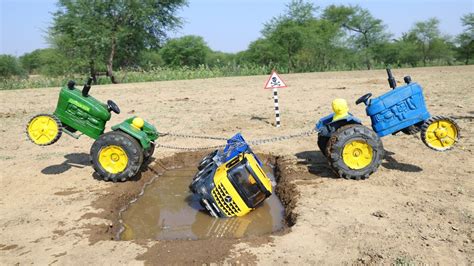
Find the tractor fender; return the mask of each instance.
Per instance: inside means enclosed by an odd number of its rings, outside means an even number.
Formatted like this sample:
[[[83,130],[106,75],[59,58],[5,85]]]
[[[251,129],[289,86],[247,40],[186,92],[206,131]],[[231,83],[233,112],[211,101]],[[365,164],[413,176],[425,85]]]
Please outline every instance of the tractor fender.
[[[140,144],[145,151],[149,148],[150,148],[151,144],[150,140],[147,135],[143,130],[138,129],[134,127],[130,124],[125,121],[112,127],[112,131],[113,129],[114,131],[119,130],[131,136],[137,140]]]
[[[356,117],[350,113],[349,114],[349,115],[343,118],[333,121],[334,113],[331,114],[320,119],[315,126],[316,130],[320,136],[330,137],[336,130],[345,125],[352,124],[362,124],[361,120]]]

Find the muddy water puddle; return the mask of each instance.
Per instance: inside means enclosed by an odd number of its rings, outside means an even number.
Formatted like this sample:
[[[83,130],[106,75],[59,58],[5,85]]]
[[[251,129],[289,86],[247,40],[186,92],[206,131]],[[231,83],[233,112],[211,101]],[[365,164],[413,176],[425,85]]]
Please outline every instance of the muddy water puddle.
[[[118,238],[122,240],[143,239],[169,240],[186,239],[190,240],[216,238],[238,238],[248,236],[257,236],[264,235],[281,230],[285,226],[284,215],[284,207],[278,198],[274,193],[259,207],[245,216],[225,219],[212,218],[200,204],[197,198],[189,190],[188,186],[197,170],[194,166],[167,171],[146,187],[142,196],[132,203],[128,207],[121,215],[123,229]],[[266,167],[266,171],[272,179],[271,168]]]

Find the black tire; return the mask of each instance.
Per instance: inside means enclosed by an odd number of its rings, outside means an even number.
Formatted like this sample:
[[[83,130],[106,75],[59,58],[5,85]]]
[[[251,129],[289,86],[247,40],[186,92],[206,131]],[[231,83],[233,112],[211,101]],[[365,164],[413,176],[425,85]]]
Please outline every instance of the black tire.
[[[327,144],[329,140],[329,137],[318,135],[317,144],[320,150],[323,154],[323,155],[327,157]]]
[[[448,117],[442,116],[435,116],[430,118],[424,122],[421,128],[421,138],[424,144],[431,149],[438,151],[446,151],[452,149],[457,142],[459,141],[460,137],[460,128],[458,124],[452,119]],[[442,147],[438,147],[428,140],[429,136],[428,131],[429,126],[440,121],[444,121],[450,124],[451,132],[455,132],[455,135],[450,137],[448,141],[451,142],[447,145],[442,144]],[[445,138],[438,138],[438,141],[443,141]]]
[[[144,163],[149,163],[151,159],[153,154],[154,154],[155,148],[156,147],[155,143],[151,142],[150,145],[150,147],[146,150],[144,150],[143,154],[144,158],[144,160],[143,158]]]
[[[207,176],[211,174],[213,170],[213,167],[209,167],[211,166],[209,164],[206,168],[200,171],[194,176],[192,181],[189,187],[191,191],[191,192],[196,193],[195,189],[194,188],[196,183],[200,181],[202,178]]]
[[[110,180],[114,182],[119,181],[125,181],[135,176],[138,172],[143,162],[143,149],[136,139],[129,135],[121,131],[111,131],[100,136],[93,144],[90,152],[92,159],[92,165],[96,172],[106,181]],[[125,153],[128,159],[126,166],[121,172],[113,173],[106,170],[99,162],[99,155],[101,150],[112,145],[120,147]]]
[[[330,138],[327,145],[328,163],[337,176],[347,179],[354,179],[358,180],[368,178],[371,174],[377,170],[381,163],[384,155],[384,150],[383,145],[380,139],[374,131],[362,125],[354,124],[348,125],[339,128]],[[344,162],[343,151],[347,144],[353,143],[353,141],[358,141],[369,146],[371,148],[372,158],[369,164],[360,169],[351,168]]]
[[[203,158],[200,162],[197,168],[199,169],[197,170],[201,170],[207,167],[209,164],[213,162],[213,157],[217,154],[218,150],[215,150]]]
[[[57,142],[60,138],[62,136],[63,126],[61,122],[55,115],[51,114],[39,114],[34,116],[28,121],[28,122],[26,126],[26,134],[29,140],[35,144],[41,146],[46,146],[51,145]],[[35,133],[30,130],[30,126],[38,117],[47,117],[51,119],[56,124],[58,131],[56,135],[52,136],[50,140],[48,142],[44,143],[38,143],[35,139]]]

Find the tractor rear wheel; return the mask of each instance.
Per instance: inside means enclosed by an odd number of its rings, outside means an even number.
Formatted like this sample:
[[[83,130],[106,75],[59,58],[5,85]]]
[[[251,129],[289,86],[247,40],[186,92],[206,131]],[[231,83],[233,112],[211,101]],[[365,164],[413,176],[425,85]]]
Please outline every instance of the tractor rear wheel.
[[[150,147],[146,150],[144,150],[144,159],[143,159],[146,163],[150,162],[150,160],[155,150],[155,143],[151,142],[150,145]]]
[[[318,135],[317,144],[320,150],[323,154],[323,155],[327,157],[327,144],[329,140],[329,137]]]
[[[62,124],[60,120],[55,116],[51,114],[38,114],[31,118],[27,125],[26,130],[27,137],[35,144],[42,146],[45,146],[53,144],[58,141],[62,134]]]
[[[330,138],[327,145],[327,155],[329,163],[331,167],[337,176],[348,179],[364,179],[377,170],[381,163],[384,155],[383,145],[380,139],[374,131],[362,125],[356,124],[351,124],[339,128]]]
[[[445,151],[453,148],[455,144],[459,141],[460,135],[460,129],[457,123],[452,119],[447,117],[441,116],[434,116],[425,121],[421,129],[421,138],[424,144],[430,148],[437,151]]]
[[[143,161],[143,149],[136,139],[129,135],[121,131],[111,131],[100,136],[93,144],[90,151],[92,159],[92,163],[95,170],[105,181],[111,180],[115,182],[118,181],[125,181],[136,175],[140,169]]]

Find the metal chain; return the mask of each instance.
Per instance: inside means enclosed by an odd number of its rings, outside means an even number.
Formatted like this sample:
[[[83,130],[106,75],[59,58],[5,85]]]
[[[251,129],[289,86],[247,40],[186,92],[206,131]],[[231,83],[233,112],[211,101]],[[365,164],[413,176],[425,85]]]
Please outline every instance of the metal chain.
[[[287,140],[295,138],[309,136],[318,132],[314,129],[309,130],[300,133],[274,137],[263,139],[248,141],[248,145],[260,145],[270,143]],[[196,151],[214,149],[224,148],[227,144],[220,145],[208,146],[192,148],[175,146],[168,145],[164,145],[157,142],[156,146],[169,149],[189,151]],[[217,140],[227,140],[227,138],[223,138],[204,136],[197,136],[180,134],[176,134],[168,133],[169,136],[188,138],[210,139]]]
[[[248,141],[248,144],[253,145],[260,145],[270,143],[287,140],[295,138],[309,136],[317,132],[315,129],[311,129],[311,130],[306,131],[296,134],[292,134],[281,136],[273,137],[265,139],[263,139]]]
[[[164,133],[159,133],[159,136],[162,137],[168,136],[172,137],[189,138],[201,139],[218,140],[227,140],[227,138],[222,137],[206,136],[190,135],[184,134],[180,134],[168,132]]]
[[[159,147],[176,150],[193,151],[200,151],[204,150],[217,149],[223,148],[227,145],[218,145],[210,146],[198,147],[192,148],[175,146],[169,145],[165,145],[158,143],[157,142],[156,146]]]

